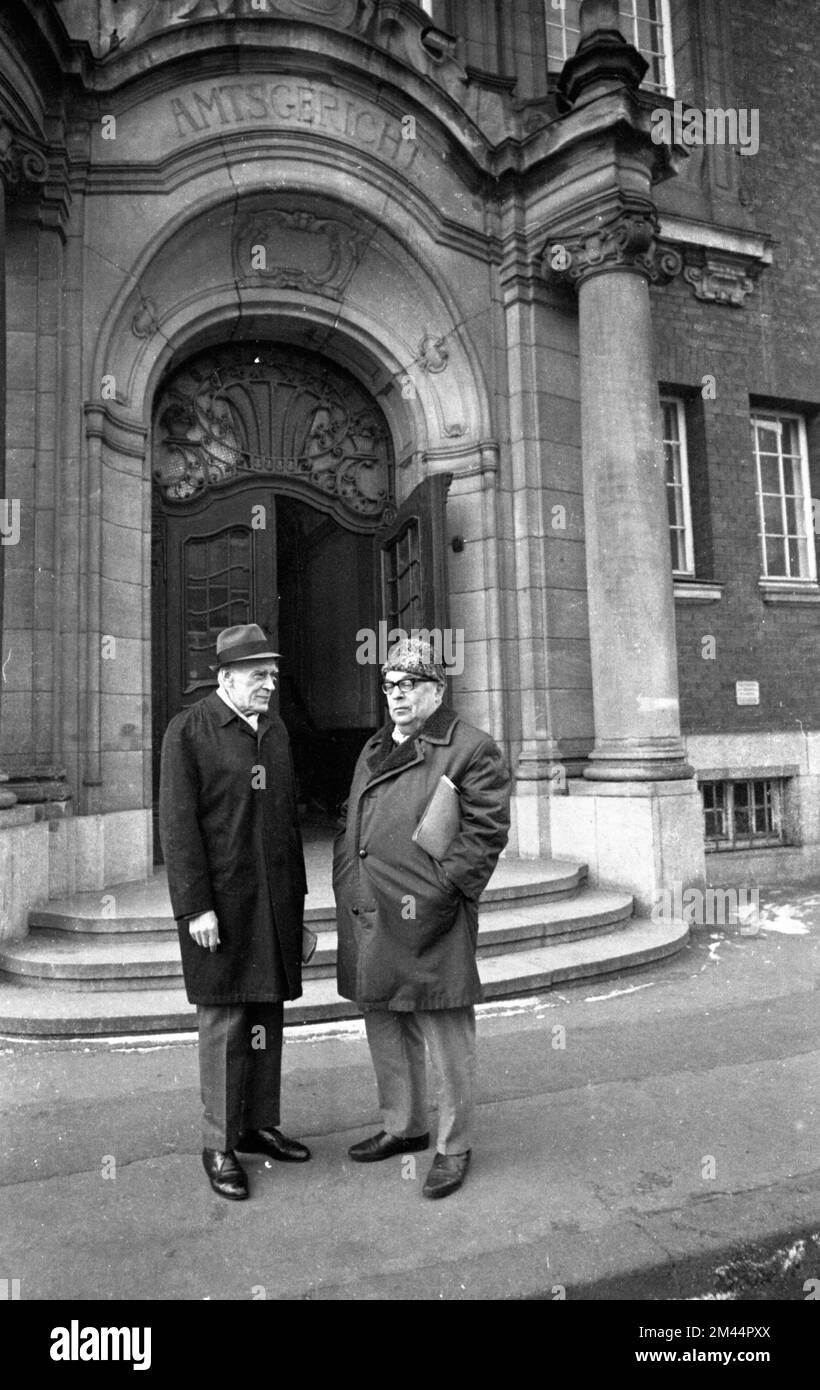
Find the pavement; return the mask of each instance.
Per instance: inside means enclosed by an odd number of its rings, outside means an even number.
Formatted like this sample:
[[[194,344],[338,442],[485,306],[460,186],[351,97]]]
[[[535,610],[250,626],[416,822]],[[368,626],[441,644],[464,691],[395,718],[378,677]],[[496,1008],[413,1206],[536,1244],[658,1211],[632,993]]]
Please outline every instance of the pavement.
[[[286,1030],[282,1129],[310,1143],[313,1162],[294,1166],[247,1157],[252,1200],[234,1205],[212,1194],[201,1168],[196,1044],[190,1035],[61,1043],[2,1042],[0,1174],[1,1275],[21,1300],[665,1300],[809,1300],[820,1295],[820,880],[761,893],[762,927],[755,936],[738,927],[700,927],[679,956],[644,969],[485,1006],[479,1012],[480,1092],[473,1165],[463,1190],[441,1202],[425,1201],[420,1190],[433,1151],[367,1166],[350,1163],[347,1146],[380,1127],[366,1043],[358,1021]]]

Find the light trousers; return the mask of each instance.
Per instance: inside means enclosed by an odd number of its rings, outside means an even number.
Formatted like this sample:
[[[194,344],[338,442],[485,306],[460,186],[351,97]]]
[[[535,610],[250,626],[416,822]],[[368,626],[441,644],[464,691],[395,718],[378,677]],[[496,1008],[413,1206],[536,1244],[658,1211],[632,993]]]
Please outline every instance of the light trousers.
[[[279,1126],[280,1107],[283,1015],[283,1003],[254,1002],[245,1004],[197,1006],[200,1082],[203,1111],[203,1147],[224,1151],[234,1149],[242,1132],[249,1129],[271,1128]]]
[[[428,1132],[425,1042],[430,1053],[438,1112],[437,1151],[443,1154],[461,1153],[471,1148],[475,1098],[476,1060],[476,1036],[474,1007],[410,1012],[367,1009],[364,1014],[367,1036],[376,1077],[383,1127],[388,1134],[405,1139]]]

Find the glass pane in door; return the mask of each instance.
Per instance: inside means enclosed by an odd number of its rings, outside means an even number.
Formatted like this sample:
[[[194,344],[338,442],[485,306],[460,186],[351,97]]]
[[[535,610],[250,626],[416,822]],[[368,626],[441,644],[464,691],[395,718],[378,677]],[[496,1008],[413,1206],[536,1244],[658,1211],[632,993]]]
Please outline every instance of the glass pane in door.
[[[250,528],[236,526],[212,536],[186,538],[183,548],[183,584],[184,686],[187,691],[198,684],[214,680],[209,668],[213,661],[217,634],[224,628],[251,621],[252,597],[252,536]]]

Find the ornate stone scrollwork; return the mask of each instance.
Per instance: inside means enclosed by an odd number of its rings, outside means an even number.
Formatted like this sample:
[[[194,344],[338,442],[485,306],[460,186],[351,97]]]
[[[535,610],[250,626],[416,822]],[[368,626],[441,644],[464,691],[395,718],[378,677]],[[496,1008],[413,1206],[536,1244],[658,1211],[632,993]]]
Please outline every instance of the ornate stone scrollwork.
[[[422,339],[418,348],[418,363],[422,370],[431,374],[437,374],[442,372],[446,369],[449,359],[449,351],[444,337],[436,337],[428,332]]]
[[[154,34],[185,25],[210,21],[292,19],[347,30],[361,31],[371,18],[374,0],[160,0],[150,4],[145,0],[104,0],[99,5],[79,4],[72,6],[64,21],[72,37],[96,43],[99,32],[111,36],[103,43],[107,52],[114,52],[120,48],[128,48]]]
[[[165,500],[179,503],[253,475],[259,482],[279,480],[308,499],[317,492],[332,500],[332,509],[342,520],[379,523],[392,500],[392,458],[386,425],[378,409],[352,377],[309,353],[272,347],[244,346],[210,352],[184,367],[165,388],[156,411],[153,475]]]
[[[367,236],[339,220],[318,217],[304,210],[289,211],[273,209],[253,211],[238,224],[233,241],[233,259],[236,278],[244,282],[258,277],[271,286],[340,297],[354,272],[366,244]]]
[[[743,308],[746,300],[756,287],[756,281],[743,264],[735,260],[707,255],[705,263],[686,266],[683,278],[693,289],[696,298],[702,301]]]
[[[4,120],[0,119],[0,174],[9,189],[15,189],[27,184],[43,184],[48,176],[49,169],[47,156],[34,140],[16,131]]]
[[[151,337],[158,327],[158,311],[156,302],[149,298],[145,298],[132,319],[131,329],[135,337],[142,339],[147,339]]]
[[[575,284],[594,274],[614,270],[631,270],[641,274],[654,283],[666,283],[681,271],[683,262],[678,252],[657,240],[658,222],[654,214],[627,210],[603,226],[582,234],[565,238],[552,237],[544,251],[543,264],[546,275],[564,277]]]

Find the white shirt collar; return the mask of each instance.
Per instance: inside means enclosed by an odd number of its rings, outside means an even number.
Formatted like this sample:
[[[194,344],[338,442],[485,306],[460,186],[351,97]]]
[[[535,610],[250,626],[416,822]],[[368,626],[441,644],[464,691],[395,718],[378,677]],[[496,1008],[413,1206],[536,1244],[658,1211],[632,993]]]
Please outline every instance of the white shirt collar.
[[[230,709],[248,724],[254,732],[258,732],[258,725],[259,715],[255,714],[247,716],[240,711],[235,705],[223,687],[218,684],[216,693]]]

